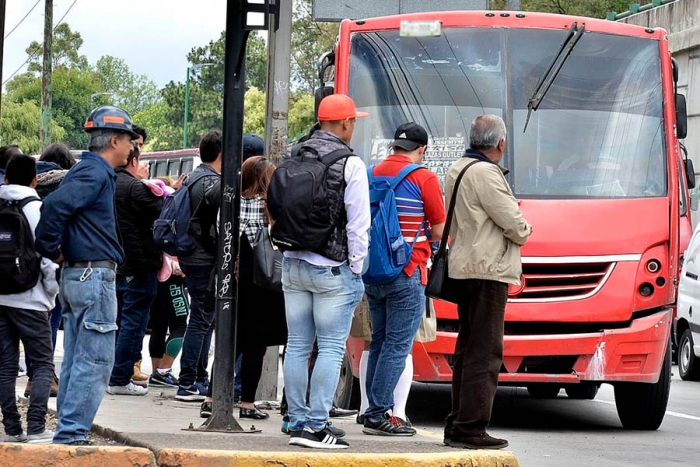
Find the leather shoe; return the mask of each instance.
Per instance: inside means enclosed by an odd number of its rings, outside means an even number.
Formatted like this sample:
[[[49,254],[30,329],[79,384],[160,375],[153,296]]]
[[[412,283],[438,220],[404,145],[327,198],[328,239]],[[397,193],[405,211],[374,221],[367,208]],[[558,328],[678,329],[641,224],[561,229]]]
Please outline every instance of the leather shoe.
[[[356,415],[360,412],[357,410],[352,410],[344,409],[337,407],[333,407],[329,412],[329,417],[335,418],[340,417],[344,417],[349,416]]]
[[[445,437],[444,444],[451,447],[471,449],[502,449],[508,447],[509,444],[507,440],[492,437],[485,432],[467,436],[453,434],[451,437]]]
[[[257,409],[250,409],[241,407],[239,413],[239,418],[245,418],[259,420],[265,419],[269,418],[269,414],[261,411]]]

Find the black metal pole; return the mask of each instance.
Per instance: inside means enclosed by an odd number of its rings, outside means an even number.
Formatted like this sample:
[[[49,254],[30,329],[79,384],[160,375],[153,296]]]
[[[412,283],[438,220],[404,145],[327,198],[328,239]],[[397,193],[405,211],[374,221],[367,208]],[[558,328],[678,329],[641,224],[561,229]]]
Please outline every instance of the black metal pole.
[[[0,117],[2,113],[2,76],[4,48],[5,25],[6,11],[6,0],[0,0]]]
[[[216,353],[214,364],[212,415],[201,428],[207,431],[243,432],[243,430],[233,416],[234,394],[233,386],[236,342],[238,287],[234,272],[234,268],[239,249],[240,191],[240,171],[242,160],[242,143],[245,84],[245,52],[249,32],[246,28],[246,0],[228,0],[227,5],[225,70],[222,164],[222,182],[219,233],[219,250],[216,307]]]

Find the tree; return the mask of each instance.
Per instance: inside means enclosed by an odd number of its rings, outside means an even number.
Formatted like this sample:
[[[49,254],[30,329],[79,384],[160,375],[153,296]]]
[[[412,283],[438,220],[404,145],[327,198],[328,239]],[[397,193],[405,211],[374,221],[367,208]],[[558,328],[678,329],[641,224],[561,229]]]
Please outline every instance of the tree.
[[[254,133],[263,136],[265,131],[266,107],[266,101],[265,92],[255,87],[246,90],[244,104],[244,133]]]
[[[312,95],[306,94],[302,92],[295,92],[290,97],[290,106],[288,114],[288,136],[297,140],[299,136],[307,133],[313,125],[315,121],[314,109],[315,99]]]
[[[311,8],[312,0],[295,0],[293,16],[292,39],[292,79],[291,84],[293,89],[312,95],[315,89],[319,85],[317,73],[317,66],[319,58],[325,53],[333,50],[338,33],[338,24],[312,21]]]
[[[61,67],[53,71],[53,104],[52,119],[67,131],[59,138],[58,134],[53,135],[54,140],[63,142],[73,149],[85,149],[88,139],[82,128],[89,110],[88,105],[92,93],[104,92],[99,75],[90,69],[68,68]],[[26,74],[16,77],[7,84],[7,99],[20,104],[30,101],[37,105],[41,102],[41,78]]]
[[[61,67],[66,68],[77,68],[85,70],[89,67],[87,57],[78,53],[83,44],[83,40],[79,32],[73,32],[67,23],[61,23],[54,29],[52,50],[53,54],[53,70]],[[41,73],[43,66],[43,42],[33,41],[25,51],[30,57],[28,71],[32,73]]]
[[[605,18],[608,11],[614,11],[619,12],[626,11],[629,7],[630,0],[522,0],[522,9],[525,11],[545,12],[589,17],[596,18]],[[491,9],[506,9],[506,0],[491,0]],[[638,0],[638,3],[642,4],[646,2]]]
[[[164,99],[152,105],[133,115],[132,119],[134,123],[147,129],[149,136],[144,147],[143,151],[158,151],[180,149],[182,142],[182,136],[183,128],[174,126],[168,117],[170,109]]]
[[[123,59],[110,56],[103,56],[96,62],[95,69],[101,78],[103,89],[107,92],[114,92],[113,103],[131,114],[135,114],[155,104],[161,99],[157,85],[146,75],[133,74]]]
[[[40,131],[40,120],[41,110],[35,102],[31,101],[27,101],[20,103],[10,101],[3,99],[3,107],[2,118],[0,122],[0,145],[15,144],[19,146],[25,154],[40,154],[42,150],[42,144],[39,137]],[[51,131],[53,136],[58,140],[62,140],[66,135],[66,131],[54,121],[51,124]]]

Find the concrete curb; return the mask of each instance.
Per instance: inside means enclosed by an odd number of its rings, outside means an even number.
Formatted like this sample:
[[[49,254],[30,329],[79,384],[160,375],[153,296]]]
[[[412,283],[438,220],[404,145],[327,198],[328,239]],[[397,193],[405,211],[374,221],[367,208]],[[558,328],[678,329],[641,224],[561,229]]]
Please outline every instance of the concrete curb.
[[[80,447],[53,445],[4,444],[0,445],[0,466],[63,467],[101,467],[105,466],[116,467],[156,467],[155,457],[153,453],[147,449],[127,447],[114,447],[88,446]]]
[[[351,466],[374,467],[519,467],[519,463],[513,452],[508,451],[461,451],[453,453],[420,453],[364,454],[337,451],[333,454],[306,450],[302,452],[258,452],[199,450],[184,450],[162,449],[157,458],[157,462],[160,467],[267,467],[272,465],[280,467],[346,467]]]

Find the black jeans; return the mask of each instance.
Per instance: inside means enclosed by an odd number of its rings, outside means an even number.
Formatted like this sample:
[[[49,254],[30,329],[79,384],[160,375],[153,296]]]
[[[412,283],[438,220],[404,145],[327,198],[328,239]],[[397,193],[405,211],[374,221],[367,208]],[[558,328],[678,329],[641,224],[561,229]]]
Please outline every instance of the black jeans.
[[[497,388],[498,376],[502,364],[503,354],[504,315],[507,297],[508,285],[497,281],[471,279],[461,281],[460,290],[464,290],[462,300],[458,303],[459,331],[454,356],[452,390],[452,409],[446,420],[445,435],[451,437],[470,436],[483,433],[490,421],[493,402]]]
[[[54,370],[51,331],[48,311],[41,311],[13,308],[0,305],[0,403],[6,435],[18,435],[23,431],[20,417],[16,404],[15,386],[18,372],[19,346],[20,338],[24,344],[26,353],[32,363],[34,373],[29,402],[27,418],[27,434],[39,434],[45,430],[45,418]]]
[[[215,266],[188,266],[181,263],[181,267],[187,278],[187,288],[191,297],[190,310],[190,316],[184,338],[180,363],[181,369],[179,376],[179,384],[183,387],[191,386],[195,382],[201,383],[208,380],[208,355],[215,323],[215,308],[213,300],[208,300],[208,294],[214,294],[209,288],[211,274]]]
[[[182,347],[183,338],[186,331],[189,312],[189,306],[184,278],[173,276],[165,282],[158,282],[156,298],[151,308],[150,316],[152,329],[149,341],[149,353],[152,358],[160,359],[166,354],[174,358],[178,355]]]

